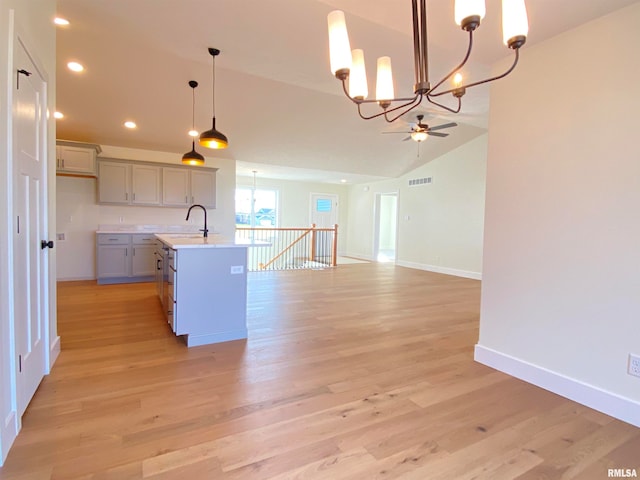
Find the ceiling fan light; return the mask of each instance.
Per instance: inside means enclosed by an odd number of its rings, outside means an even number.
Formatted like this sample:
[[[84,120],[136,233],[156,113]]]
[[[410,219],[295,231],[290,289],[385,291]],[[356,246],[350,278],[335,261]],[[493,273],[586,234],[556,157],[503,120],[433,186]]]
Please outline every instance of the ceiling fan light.
[[[484,17],[486,13],[486,6],[484,0],[455,0],[455,22],[465,30],[473,29],[477,28]]]
[[[528,32],[528,20],[526,6],[524,0],[502,0],[502,14],[503,40],[504,44],[510,48],[514,49],[519,48],[525,43]]]
[[[412,139],[413,140],[417,142],[421,142],[427,139],[428,138],[428,134],[426,132],[422,131],[415,131],[410,134],[410,135]]]
[[[195,143],[196,142],[192,141],[192,150],[184,154],[182,158],[182,163],[184,164],[201,166],[205,164],[205,160],[202,155],[195,151]]]
[[[349,93],[351,97],[364,100],[368,95],[368,89],[364,59],[364,54],[362,49],[354,49],[352,52],[352,58],[353,60],[352,67],[349,78]]]
[[[394,93],[393,80],[390,57],[387,56],[378,58],[377,65],[376,99],[380,104],[382,106],[389,103],[395,97]]]
[[[216,130],[215,123],[215,116],[212,122],[212,128],[206,131],[201,134],[199,140],[199,144],[207,148],[216,149],[223,149],[228,147],[228,140],[226,136],[222,133]]]
[[[344,12],[339,10],[334,10],[327,16],[328,22],[329,41],[330,53],[330,64],[331,72],[339,78],[341,74],[348,75],[352,64],[351,49],[345,19]]]

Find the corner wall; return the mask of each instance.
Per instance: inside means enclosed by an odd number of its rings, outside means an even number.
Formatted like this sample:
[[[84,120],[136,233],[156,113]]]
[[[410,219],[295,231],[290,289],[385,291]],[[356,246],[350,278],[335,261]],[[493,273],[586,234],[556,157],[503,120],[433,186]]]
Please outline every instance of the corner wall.
[[[430,162],[396,179],[349,187],[349,208],[346,255],[373,260],[376,217],[375,207],[377,194],[398,192],[398,219],[396,261],[398,265],[477,279],[482,277],[483,220],[484,214],[487,138],[485,134]],[[432,184],[408,186],[409,179],[432,177]],[[437,137],[426,141],[438,141]]]
[[[475,359],[640,427],[640,379],[627,374],[628,353],[640,354],[640,166],[637,137],[640,96],[633,85],[640,76],[640,56],[636,53],[640,40],[640,2],[532,47],[525,47],[520,65],[508,79],[492,84],[485,231],[485,242],[480,335]]]

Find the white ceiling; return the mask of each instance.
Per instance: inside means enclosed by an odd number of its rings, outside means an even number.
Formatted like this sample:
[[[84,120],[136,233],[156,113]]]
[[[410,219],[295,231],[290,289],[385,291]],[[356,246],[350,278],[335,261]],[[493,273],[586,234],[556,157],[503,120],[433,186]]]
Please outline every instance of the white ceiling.
[[[352,48],[364,48],[371,91],[376,57],[388,54],[392,58],[397,95],[411,95],[413,71],[410,0],[58,0],[58,14],[72,23],[57,30],[57,108],[67,116],[57,122],[57,138],[177,153],[177,157],[190,150],[191,90],[187,81],[196,79],[196,128],[201,131],[210,128],[212,92],[211,58],[206,49],[214,46],[223,52],[216,60],[216,106],[217,128],[229,137],[230,147],[219,152],[197,147],[203,155],[238,160],[238,173],[267,177],[353,183],[398,176],[486,132],[489,88],[479,86],[464,97],[461,115],[443,114],[421,106],[419,110],[431,125],[453,121],[460,123],[447,138],[430,138],[419,146],[402,135],[381,135],[382,131],[403,131],[416,119],[413,115],[388,126],[383,120],[362,121],[353,106],[342,94],[340,83],[329,72],[326,15],[335,8],[345,10]],[[638,0],[527,0],[531,35],[521,53],[521,61],[526,63],[527,47]],[[466,47],[466,36],[453,21],[453,0],[430,0],[429,5],[430,62],[432,81],[458,62]],[[511,53],[501,44],[500,0],[487,0],[487,16],[477,33],[475,48],[467,75],[476,79],[489,71],[490,65]],[[87,70],[75,75],[65,67],[70,60],[81,61]],[[121,126],[126,119],[134,119],[139,127],[131,132]]]

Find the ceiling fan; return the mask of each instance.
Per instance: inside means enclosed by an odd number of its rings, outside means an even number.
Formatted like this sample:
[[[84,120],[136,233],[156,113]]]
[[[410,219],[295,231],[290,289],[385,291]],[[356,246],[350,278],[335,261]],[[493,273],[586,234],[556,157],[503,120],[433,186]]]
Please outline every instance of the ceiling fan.
[[[429,125],[422,123],[424,115],[420,114],[416,116],[418,122],[411,126],[411,130],[407,132],[381,132],[387,134],[407,133],[410,135],[402,140],[405,141],[412,139],[417,142],[421,142],[427,139],[428,135],[439,137],[445,137],[449,135],[448,133],[444,133],[436,131],[457,126],[457,123],[453,122],[430,127]]]

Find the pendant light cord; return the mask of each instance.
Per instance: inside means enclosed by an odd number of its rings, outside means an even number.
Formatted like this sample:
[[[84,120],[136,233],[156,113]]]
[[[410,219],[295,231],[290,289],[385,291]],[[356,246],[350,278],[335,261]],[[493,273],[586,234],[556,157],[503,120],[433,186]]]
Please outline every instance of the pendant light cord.
[[[195,87],[192,87],[192,130],[195,131]]]
[[[213,60],[212,61],[212,108],[213,118],[215,118],[215,55],[212,55]]]

